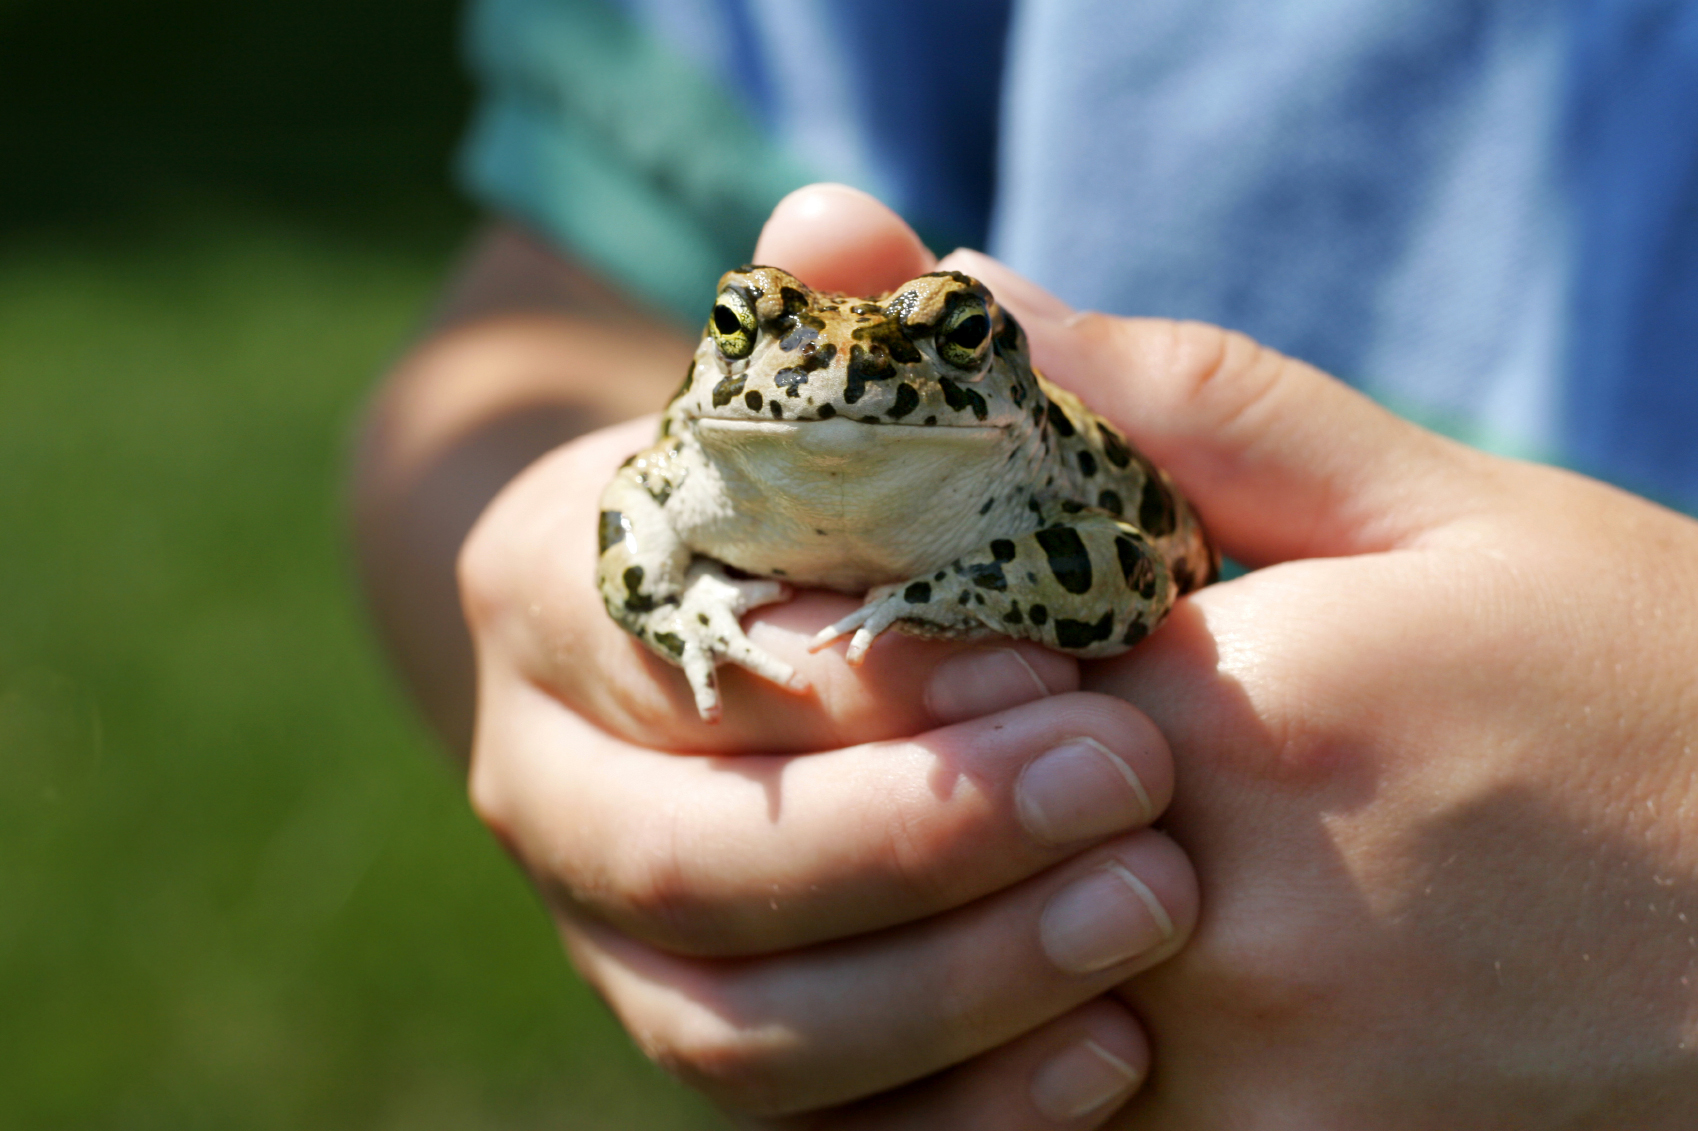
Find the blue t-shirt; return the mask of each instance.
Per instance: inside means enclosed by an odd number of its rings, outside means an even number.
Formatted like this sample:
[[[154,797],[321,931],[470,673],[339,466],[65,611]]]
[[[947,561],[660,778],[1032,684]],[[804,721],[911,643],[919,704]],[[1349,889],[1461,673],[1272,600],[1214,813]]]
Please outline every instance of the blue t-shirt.
[[[1196,318],[1231,327],[1337,374],[1409,416],[1492,450],[1563,463],[1698,511],[1698,3],[1660,0],[1056,0],[475,0],[467,41],[486,95],[463,154],[463,179],[485,205],[528,222],[651,301],[696,323],[720,271],[747,260],[761,220],[784,191],[821,178],[859,184],[902,211],[935,248],[981,246],[1076,305],[1118,313]]]

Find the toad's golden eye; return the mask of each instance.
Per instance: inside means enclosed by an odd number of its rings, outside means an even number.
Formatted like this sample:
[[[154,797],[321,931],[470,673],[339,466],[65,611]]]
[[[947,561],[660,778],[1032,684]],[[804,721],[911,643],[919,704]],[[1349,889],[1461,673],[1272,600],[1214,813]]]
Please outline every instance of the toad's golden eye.
[[[755,314],[746,296],[738,290],[728,288],[718,296],[710,318],[710,331],[723,356],[730,360],[737,360],[750,356],[755,341],[757,326]]]
[[[984,300],[974,294],[961,294],[952,298],[945,316],[936,332],[936,342],[940,357],[952,366],[963,369],[976,369],[982,364],[990,331],[990,319]]]

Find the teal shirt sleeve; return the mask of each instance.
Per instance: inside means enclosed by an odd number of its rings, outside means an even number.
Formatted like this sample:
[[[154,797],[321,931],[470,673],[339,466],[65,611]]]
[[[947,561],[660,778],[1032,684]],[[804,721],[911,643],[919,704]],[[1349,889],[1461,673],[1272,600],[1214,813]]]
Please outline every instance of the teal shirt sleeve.
[[[692,323],[700,318],[719,274],[749,260],[763,220],[783,194],[814,179],[799,161],[764,134],[735,96],[617,11],[596,0],[473,0],[465,33],[469,62],[483,95],[459,158],[459,179],[480,205],[529,226],[639,297]]]

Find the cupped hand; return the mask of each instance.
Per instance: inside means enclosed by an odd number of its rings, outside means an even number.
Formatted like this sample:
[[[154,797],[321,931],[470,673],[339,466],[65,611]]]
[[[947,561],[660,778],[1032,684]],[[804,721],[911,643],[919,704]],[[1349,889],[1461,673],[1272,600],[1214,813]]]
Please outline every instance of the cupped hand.
[[[1189,947],[1119,991],[1146,1022],[1157,1065],[1149,1084],[1111,1126],[1133,1129],[1690,1128],[1698,1119],[1698,522],[1587,478],[1477,453],[1399,420],[1316,370],[1213,327],[1079,315],[985,257],[962,253],[946,263],[979,276],[1024,315],[1038,365],[1124,429],[1193,499],[1227,554],[1260,570],[1195,595],[1140,649],[1086,668],[1083,686],[1138,705],[1167,738],[1176,759],[1176,799],[1164,824],[1197,865],[1205,914]]]
[[[470,785],[475,806],[545,893],[574,961],[646,1052],[730,1110],[779,1117],[805,1112],[808,1127],[1096,1127],[1140,1084],[1149,1052],[1131,1011],[1104,992],[1177,951],[1196,918],[1194,876],[1171,840],[1148,827],[1171,798],[1171,762],[1161,734],[1124,700],[1080,693],[1074,661],[1029,644],[950,644],[892,635],[858,668],[839,649],[809,653],[811,636],[855,606],[852,598],[813,592],[745,619],[752,639],[805,674],[812,690],[798,696],[735,669],[722,669],[723,720],[704,725],[679,670],[657,659],[606,617],[593,583],[597,497],[619,463],[653,436],[652,420],[597,433],[547,456],[518,477],[487,510],[461,554],[462,589],[478,655],[479,703]],[[874,293],[936,266],[912,234],[862,195],[828,188],[794,196],[774,215],[757,255],[822,288]]]
[[[982,277],[1027,326],[1039,366],[1108,416],[1180,483],[1231,556],[1261,569],[1183,601],[1165,626],[1130,655],[1087,668],[1082,687],[1120,699],[1071,695],[1073,668],[1040,650],[955,650],[911,640],[886,641],[862,675],[801,645],[842,603],[817,595],[751,619],[762,643],[802,666],[819,693],[797,701],[731,673],[722,730],[700,727],[675,672],[601,630],[586,565],[576,600],[549,566],[570,556],[503,557],[504,548],[545,544],[562,491],[591,495],[622,439],[559,454],[562,480],[527,507],[521,480],[467,551],[468,593],[486,671],[475,797],[559,906],[572,952],[647,1049],[730,1106],[771,1112],[816,1109],[808,1127],[1063,1127],[1099,1125],[1131,1091],[1154,1046],[1155,1075],[1111,1125],[1128,1128],[1688,1127],[1698,1118],[1695,767],[1698,738],[1698,525],[1583,477],[1480,455],[1399,421],[1315,370],[1212,327],[1081,316],[983,256],[961,253],[944,263]],[[1077,760],[1127,811],[1047,856],[1018,790],[1050,735],[1093,738],[1116,757]],[[1102,970],[1118,995],[1087,1000],[1096,982],[1054,981],[1068,947],[1042,925],[1074,881],[1099,885],[1110,935],[1151,937],[1123,867],[1174,921],[1174,941]],[[875,291],[930,265],[897,219],[863,204],[844,222],[768,229],[914,253],[864,257],[890,274],[814,283]],[[1206,911],[1189,946],[1134,980],[1125,976],[1182,939],[1194,905],[1183,860],[1140,824],[1164,794],[1170,747],[1178,785],[1164,825],[1200,866]],[[770,750],[765,758],[678,758],[623,746],[623,741],[697,751]],[[757,255],[795,269],[809,242]],[[959,723],[1001,703],[1007,715]]]

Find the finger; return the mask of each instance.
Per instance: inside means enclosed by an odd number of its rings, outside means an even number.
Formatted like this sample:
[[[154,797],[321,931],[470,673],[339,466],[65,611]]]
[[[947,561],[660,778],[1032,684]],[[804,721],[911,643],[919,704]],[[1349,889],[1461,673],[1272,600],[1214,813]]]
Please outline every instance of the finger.
[[[658,747],[702,751],[785,752],[826,749],[923,731],[945,722],[997,710],[1078,686],[1076,662],[1034,644],[999,641],[992,645],[924,640],[895,632],[880,640],[861,666],[850,666],[840,649],[812,654],[807,646],[818,630],[856,607],[853,597],[805,591],[795,601],[758,610],[745,619],[751,643],[800,671],[813,690],[801,696],[730,663],[717,669],[724,713],[716,725],[701,722],[683,671],[650,651],[611,620],[594,585],[597,502],[583,484],[601,484],[652,431],[652,422],[638,422],[594,434],[548,455],[517,478],[488,509],[462,551],[460,574],[465,611],[481,656],[511,658],[519,673],[613,734]]]
[[[778,1121],[762,1120],[749,1125],[764,1131],[935,1131],[940,1128],[969,1128],[973,1131],[1086,1131],[1104,1124],[1138,1088],[1148,1071],[1150,1050],[1142,1029],[1131,1012],[1118,1002],[1099,998],[964,1064],[881,1096],[831,1111]]]
[[[816,184],[794,191],[778,203],[762,231],[752,261],[785,269],[815,289],[870,297],[893,289],[907,280],[935,269],[936,259],[897,214],[866,193],[840,184]]]
[[[796,757],[685,757],[633,747],[606,737],[521,680],[486,695],[472,769],[472,795],[479,814],[519,851],[539,882],[563,900],[644,939],[679,952],[730,955],[768,952],[887,927],[956,907],[1045,869],[1091,841],[1146,825],[1171,797],[1171,766],[1163,738],[1136,710],[1108,696],[1065,695],[907,739]]]
[[[1400,419],[1330,376],[1234,333],[1204,324],[1065,313],[1065,304],[985,255],[954,252],[944,264],[977,275],[1009,303],[1028,330],[1035,362],[1045,375],[1070,389],[1123,430],[1148,456],[1174,476],[1227,554],[1248,564],[1369,552],[1407,545],[1431,529],[1479,505],[1480,487],[1489,477],[1485,457]]]
[[[1196,920],[1196,881],[1181,851],[1163,835],[1146,829],[1105,844],[1024,883],[949,913],[884,932],[756,959],[711,960],[670,955],[592,921],[567,922],[564,933],[576,965],[607,1000],[646,1053],[697,1090],[729,1109],[767,1117],[810,1111],[881,1093],[980,1055],[1076,1008],[1179,949]]]

